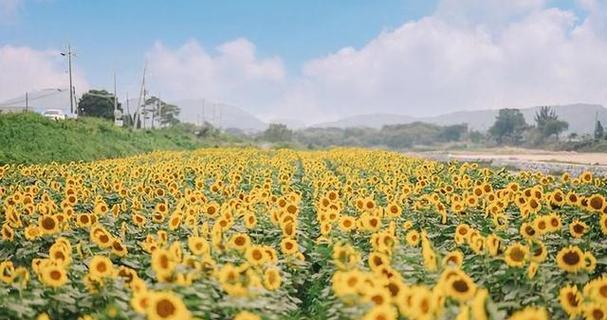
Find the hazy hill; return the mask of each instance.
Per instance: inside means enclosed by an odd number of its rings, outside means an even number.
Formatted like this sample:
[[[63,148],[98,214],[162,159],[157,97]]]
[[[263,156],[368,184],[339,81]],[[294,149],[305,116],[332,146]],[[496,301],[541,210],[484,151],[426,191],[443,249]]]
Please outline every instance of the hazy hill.
[[[385,125],[402,124],[418,121],[418,118],[403,115],[391,114],[378,113],[376,114],[368,114],[351,116],[343,118],[337,121],[321,123],[309,126],[310,127],[328,128],[329,127],[343,128],[350,127],[361,127],[380,128]]]
[[[397,124],[401,123],[404,124],[418,121],[442,125],[447,125],[467,123],[471,129],[485,131],[493,124],[498,113],[498,110],[480,110],[476,111],[463,111],[450,113],[433,117],[414,117],[390,114],[380,114],[362,115],[347,117],[337,121],[317,124],[309,127],[337,127],[341,128],[350,127],[365,127],[380,128],[384,125]],[[568,132],[575,132],[579,134],[592,133],[594,129],[595,122],[595,118],[598,114],[598,119],[603,123],[607,123],[607,109],[601,105],[591,104],[571,104],[567,105],[553,106],[560,119],[566,120],[569,124],[569,128]],[[539,107],[522,108],[521,110],[526,119],[527,123],[534,124],[534,117]]]
[[[171,102],[181,108],[180,118],[182,121],[196,124],[204,121],[208,122],[217,127],[226,128],[236,128],[246,132],[258,132],[266,129],[268,125],[251,114],[238,107],[220,103],[214,103],[200,99],[184,100]]]

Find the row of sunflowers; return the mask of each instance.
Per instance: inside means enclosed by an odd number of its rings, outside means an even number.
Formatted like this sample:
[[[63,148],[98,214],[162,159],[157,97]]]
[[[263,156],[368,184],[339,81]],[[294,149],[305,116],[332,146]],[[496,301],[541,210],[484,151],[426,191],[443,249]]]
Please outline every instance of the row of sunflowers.
[[[607,179],[587,172],[579,176],[557,176],[480,167],[473,163],[442,163],[385,151],[357,149],[338,149],[323,151],[264,150],[250,148],[220,148],[183,152],[159,152],[127,158],[78,163],[31,165],[7,165],[0,168],[0,319],[421,319],[538,319],[607,319]]]

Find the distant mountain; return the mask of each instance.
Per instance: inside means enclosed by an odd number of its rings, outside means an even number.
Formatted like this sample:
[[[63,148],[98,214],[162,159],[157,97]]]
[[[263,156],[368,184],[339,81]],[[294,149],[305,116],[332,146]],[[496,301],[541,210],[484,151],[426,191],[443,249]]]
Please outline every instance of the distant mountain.
[[[400,124],[410,123],[418,120],[416,118],[408,116],[393,114],[386,114],[379,113],[375,114],[371,114],[357,115],[343,118],[338,121],[321,123],[309,126],[310,127],[326,128],[331,127],[341,128],[352,127],[359,127],[380,128],[385,125]]]
[[[337,121],[317,124],[309,127],[337,127],[341,128],[350,127],[363,127],[380,128],[384,125],[413,123],[412,122],[418,121],[442,125],[449,125],[467,123],[470,129],[482,131],[486,131],[492,126],[499,111],[500,110],[480,110],[476,111],[460,111],[432,117],[414,117],[390,114],[378,114],[362,115],[347,117]],[[601,105],[593,104],[570,104],[564,105],[552,106],[560,119],[567,121],[569,124],[569,128],[567,132],[575,132],[579,134],[589,134],[593,133],[596,118],[603,123],[607,123],[607,109]],[[540,107],[524,108],[520,109],[524,116],[528,124],[535,124],[534,120],[535,114]]]
[[[306,127],[306,124],[302,121],[297,119],[289,118],[276,118],[266,122],[271,123],[283,124],[287,126],[288,128],[293,130],[302,129]]]
[[[238,107],[220,103],[215,103],[200,99],[189,99],[191,100],[170,101],[181,108],[181,112],[179,117],[183,122],[196,123],[208,122],[217,127],[226,128],[236,128],[248,133],[252,133],[262,131],[267,128],[267,124],[251,114]]]

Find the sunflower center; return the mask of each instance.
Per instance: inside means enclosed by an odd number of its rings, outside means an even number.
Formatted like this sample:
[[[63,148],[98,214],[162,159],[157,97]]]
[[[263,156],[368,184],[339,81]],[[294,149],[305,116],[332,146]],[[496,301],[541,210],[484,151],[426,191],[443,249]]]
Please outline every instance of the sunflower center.
[[[568,301],[571,306],[576,307],[578,306],[578,300],[575,294],[571,293],[568,293],[567,298]]]
[[[167,318],[175,313],[176,309],[172,302],[166,299],[161,299],[156,305],[156,310],[158,315],[162,318]]]
[[[514,261],[519,262],[524,260],[525,253],[524,255],[524,253],[520,248],[516,247],[514,248],[513,248],[510,254],[511,259]]]
[[[61,272],[57,270],[52,270],[54,271],[51,271],[50,275],[51,279],[55,280],[59,280],[61,277]]]
[[[48,217],[44,219],[43,218],[42,224],[43,228],[47,230],[51,230],[55,228],[55,222],[52,218]]]
[[[469,287],[467,283],[463,280],[455,280],[452,285],[454,289],[458,292],[464,293],[469,291]]]
[[[569,265],[575,265],[579,263],[580,261],[580,257],[578,253],[576,252],[571,251],[564,254],[563,259],[564,262]]]
[[[96,268],[98,272],[103,273],[107,270],[107,268],[105,264],[105,263],[102,262],[97,264]]]
[[[602,208],[603,204],[603,200],[599,197],[593,197],[590,201],[590,206],[594,209],[598,210]]]
[[[594,309],[592,312],[592,315],[593,319],[603,319],[605,315],[605,314],[602,310],[598,309]]]
[[[584,226],[580,224],[575,224],[573,228],[574,232],[579,234],[583,233],[585,229]]]
[[[532,226],[527,226],[525,230],[526,233],[530,236],[531,236],[535,235],[535,231]]]
[[[160,258],[160,265],[163,269],[167,269],[169,264],[168,257],[166,255],[162,255]]]

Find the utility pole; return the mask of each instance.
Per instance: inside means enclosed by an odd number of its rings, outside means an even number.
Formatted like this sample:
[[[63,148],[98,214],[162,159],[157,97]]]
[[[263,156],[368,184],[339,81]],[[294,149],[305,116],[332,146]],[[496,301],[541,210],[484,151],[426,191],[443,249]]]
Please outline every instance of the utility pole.
[[[29,105],[29,96],[27,91],[25,94],[25,111],[28,111]]]
[[[116,124],[116,120],[117,104],[117,90],[116,79],[116,75],[115,70],[113,74],[114,84],[114,101],[113,112],[114,124]]]
[[[139,98],[137,109],[135,115],[135,125],[134,123],[135,128],[140,128],[142,106],[145,104],[145,78],[147,66],[147,60],[144,64],[143,74],[140,93]]]
[[[70,110],[73,115],[74,113],[74,91],[72,73],[72,57],[74,54],[71,50],[71,46],[69,43],[67,47],[67,52],[65,52],[59,53],[63,56],[66,56],[68,59],[68,67],[69,79],[70,101]],[[76,109],[76,114],[78,113]]]
[[[129,106],[129,96],[127,91],[126,93],[126,105],[127,119],[129,119],[129,120],[127,124],[127,126],[129,125],[131,117]]]

